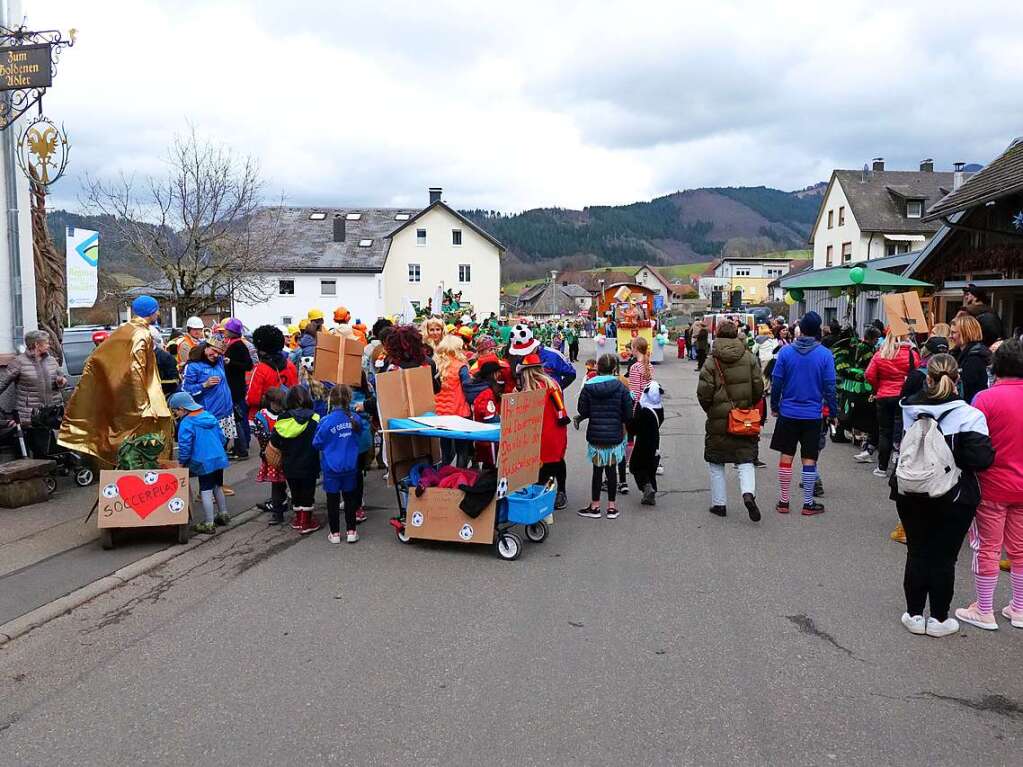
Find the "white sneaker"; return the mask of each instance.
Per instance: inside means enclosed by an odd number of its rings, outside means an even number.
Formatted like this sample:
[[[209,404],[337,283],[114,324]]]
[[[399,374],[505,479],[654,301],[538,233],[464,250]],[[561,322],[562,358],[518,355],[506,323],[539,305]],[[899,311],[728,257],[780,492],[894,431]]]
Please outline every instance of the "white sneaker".
[[[346,543],[354,543],[359,540],[359,536],[357,530],[348,530],[346,536]],[[337,537],[339,538],[338,542],[340,542],[340,535]]]
[[[327,537],[329,543],[334,544],[340,544],[341,540],[340,533],[336,533],[330,532]]]
[[[863,451],[853,456],[854,460],[861,463],[868,463],[873,460],[873,456],[871,452],[867,450],[863,450]]]
[[[926,621],[922,615],[910,616],[908,612],[904,612],[901,617],[901,621],[904,626],[910,633],[923,636],[926,632]]]
[[[939,621],[932,617],[928,617],[926,623],[926,635],[934,637],[942,637],[957,633],[960,627],[958,621],[954,618],[949,618],[943,622]]]
[[[883,478],[887,478],[888,474],[887,470],[883,470],[877,467],[871,472],[874,476]]]
[[[656,470],[656,474],[659,475],[664,475],[665,471],[664,467],[659,465]]]

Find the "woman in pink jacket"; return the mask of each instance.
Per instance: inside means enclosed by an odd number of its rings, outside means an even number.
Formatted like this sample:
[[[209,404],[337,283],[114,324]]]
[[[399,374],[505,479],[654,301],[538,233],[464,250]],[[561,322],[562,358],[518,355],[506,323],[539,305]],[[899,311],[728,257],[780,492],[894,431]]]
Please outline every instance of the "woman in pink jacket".
[[[999,574],[999,561],[1003,544],[1011,565],[1011,603],[1000,612],[1015,628],[1023,628],[1023,431],[1020,427],[1020,414],[1023,410],[1023,343],[1016,338],[1002,344],[995,353],[992,367],[996,380],[993,386],[978,393],[972,404],[985,414],[995,455],[994,461],[988,469],[978,473],[982,498],[969,533],[969,541],[974,553],[972,563],[975,579],[977,600],[967,607],[955,610],[958,620],[991,631],[998,628],[994,612],[993,598]]]
[[[901,418],[899,400],[903,385],[909,373],[919,364],[920,356],[906,336],[900,337],[889,331],[881,348],[872,357],[865,373],[866,381],[873,387],[878,424],[878,464],[873,472],[875,476],[886,477],[893,448],[893,435],[896,425],[896,418]]]

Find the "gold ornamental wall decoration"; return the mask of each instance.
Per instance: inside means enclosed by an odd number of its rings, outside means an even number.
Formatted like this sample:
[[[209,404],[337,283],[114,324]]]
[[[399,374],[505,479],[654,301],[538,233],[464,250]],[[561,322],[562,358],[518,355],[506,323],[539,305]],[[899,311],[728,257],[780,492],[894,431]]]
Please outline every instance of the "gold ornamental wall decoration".
[[[47,186],[58,180],[63,174],[67,166],[71,145],[63,125],[59,128],[47,117],[40,115],[27,124],[18,136],[16,157],[19,166],[31,182]]]

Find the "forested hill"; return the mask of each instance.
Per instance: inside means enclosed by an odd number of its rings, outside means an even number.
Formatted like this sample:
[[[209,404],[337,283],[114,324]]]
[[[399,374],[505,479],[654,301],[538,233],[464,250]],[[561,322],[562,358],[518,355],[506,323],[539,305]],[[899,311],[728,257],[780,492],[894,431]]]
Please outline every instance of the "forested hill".
[[[694,263],[725,254],[753,253],[803,248],[817,214],[825,184],[821,184],[794,193],[763,187],[703,188],[678,192],[646,202],[617,206],[594,206],[578,210],[554,208],[536,209],[508,216],[495,211],[473,210],[461,212],[500,240],[508,249],[505,279],[526,279],[547,268],[584,268],[601,265]]]

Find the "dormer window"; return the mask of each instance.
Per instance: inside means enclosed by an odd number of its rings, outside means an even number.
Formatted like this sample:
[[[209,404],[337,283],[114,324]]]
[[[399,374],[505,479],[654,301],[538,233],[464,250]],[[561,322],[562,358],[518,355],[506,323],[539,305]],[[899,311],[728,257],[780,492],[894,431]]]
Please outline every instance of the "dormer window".
[[[907,218],[922,218],[922,210],[923,202],[920,200],[908,200],[906,204],[906,212]]]

